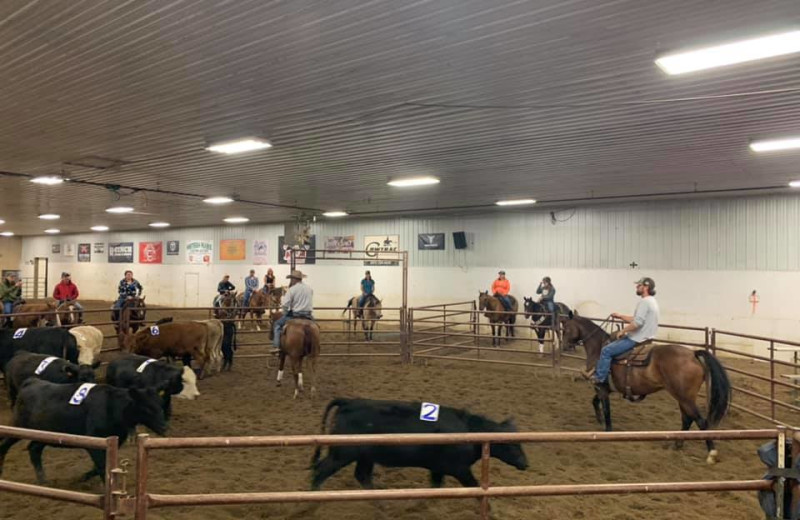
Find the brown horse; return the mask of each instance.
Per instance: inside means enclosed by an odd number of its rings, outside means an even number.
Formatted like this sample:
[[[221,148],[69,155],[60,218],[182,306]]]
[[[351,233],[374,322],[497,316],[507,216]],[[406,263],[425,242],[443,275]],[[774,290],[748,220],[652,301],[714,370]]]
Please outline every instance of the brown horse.
[[[243,320],[238,323],[238,328],[242,328],[243,321],[249,312],[251,320],[255,320],[256,328],[259,332],[263,323],[263,318],[266,308],[279,308],[282,297],[287,290],[283,287],[278,287],[270,290],[268,293],[262,290],[254,291],[251,295],[248,307],[244,307],[244,294],[239,295],[237,299],[237,306],[241,308],[240,318]]]
[[[491,324],[492,334],[492,342],[493,346],[498,346],[502,335],[502,331],[505,326],[506,332],[506,341],[510,337],[515,337],[514,325],[516,321],[516,313],[518,309],[518,301],[512,296],[508,294],[508,298],[511,302],[511,311],[506,311],[500,300],[496,296],[489,295],[488,291],[479,292],[479,310],[486,311],[484,314],[489,320]]]
[[[230,292],[228,291],[221,295],[214,310],[214,317],[220,320],[227,321],[235,319],[239,313],[236,308],[237,306],[237,292]]]
[[[52,302],[41,302],[37,303],[25,303],[15,306],[13,312],[14,317],[13,322],[14,328],[21,328],[36,327],[49,324],[52,325],[60,326],[59,316],[56,313],[56,304]],[[31,314],[23,316],[14,316],[17,314]]]
[[[61,326],[65,326],[70,327],[82,323],[82,313],[76,309],[75,303],[72,301],[65,301],[59,305],[56,309],[60,322]]]
[[[359,320],[361,321],[363,332],[364,330],[365,340],[369,341],[373,340],[373,333],[376,322],[382,318],[382,303],[375,295],[369,295],[366,299],[363,309],[358,306],[360,297],[356,296],[350,299],[342,314],[344,314],[349,311],[351,313],[349,321],[352,325],[353,332],[355,331]]]
[[[665,389],[678,402],[682,419],[682,430],[688,430],[694,421],[701,431],[717,426],[728,412],[731,395],[731,385],[724,367],[716,358],[705,350],[695,350],[676,344],[658,344],[651,347],[646,355],[649,362],[643,366],[627,366],[616,362],[612,365],[611,381],[616,389],[623,389],[630,400],[641,400],[645,396]],[[572,345],[582,342],[587,354],[586,366],[588,370],[595,366],[601,350],[610,340],[610,336],[600,327],[590,320],[570,312],[569,319],[564,322],[563,340],[565,344]],[[593,405],[598,423],[604,418],[606,431],[612,430],[609,394],[610,388],[605,385],[596,385]],[[707,405],[708,419],[702,416],[696,404],[697,394],[705,381],[707,387],[708,401]],[[718,454],[713,441],[707,440],[708,455],[706,460],[710,465],[716,462]],[[600,410],[602,404],[603,417]]]
[[[303,358],[308,357],[311,380],[311,396],[316,395],[316,361],[320,354],[320,333],[319,326],[312,320],[300,318],[295,318],[287,321],[282,330],[279,354],[279,366],[276,383],[281,387],[286,358],[289,357],[295,381],[294,399],[304,390],[302,367]],[[270,315],[273,323],[283,315],[279,312],[275,312]]]
[[[120,309],[113,309],[111,315],[111,319],[115,324],[115,330],[117,334],[130,331],[134,333],[138,331],[144,324],[146,314],[145,297],[133,296],[125,299]]]

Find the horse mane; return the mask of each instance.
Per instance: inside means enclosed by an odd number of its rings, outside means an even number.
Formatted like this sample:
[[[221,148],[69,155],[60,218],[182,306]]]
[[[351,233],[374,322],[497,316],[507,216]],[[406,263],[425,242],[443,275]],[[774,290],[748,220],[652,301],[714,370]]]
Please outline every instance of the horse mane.
[[[591,320],[582,316],[574,315],[572,319],[584,327],[589,329],[588,332],[590,334],[595,334],[598,329],[602,335],[600,336],[602,339],[606,339],[610,336],[602,328]]]

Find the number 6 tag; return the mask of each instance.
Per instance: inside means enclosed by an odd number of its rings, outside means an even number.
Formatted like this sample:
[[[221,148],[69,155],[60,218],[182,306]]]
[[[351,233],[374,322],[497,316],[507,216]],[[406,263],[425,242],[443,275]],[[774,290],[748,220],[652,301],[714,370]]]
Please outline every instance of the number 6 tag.
[[[420,420],[430,422],[437,422],[439,417],[440,405],[433,403],[423,402],[421,406],[420,415]]]
[[[88,395],[90,391],[97,384],[91,383],[83,383],[76,391],[73,395],[69,401],[69,405],[80,405]]]

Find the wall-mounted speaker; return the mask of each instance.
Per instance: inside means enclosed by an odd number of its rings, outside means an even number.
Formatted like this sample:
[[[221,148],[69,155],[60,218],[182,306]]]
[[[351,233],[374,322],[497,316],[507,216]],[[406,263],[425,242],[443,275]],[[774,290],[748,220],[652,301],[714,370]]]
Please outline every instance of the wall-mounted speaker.
[[[458,232],[453,232],[453,236],[454,246],[455,249],[467,249],[467,241],[465,232],[460,231]]]

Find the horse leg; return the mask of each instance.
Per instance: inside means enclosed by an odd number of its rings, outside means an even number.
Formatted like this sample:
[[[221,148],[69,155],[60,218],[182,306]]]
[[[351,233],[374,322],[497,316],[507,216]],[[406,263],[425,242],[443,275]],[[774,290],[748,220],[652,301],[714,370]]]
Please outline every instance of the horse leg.
[[[302,356],[291,357],[292,368],[295,380],[295,389],[293,398],[296,399],[299,394],[304,391],[302,369]]]
[[[276,386],[281,386],[283,377],[286,357],[286,353],[284,351],[280,351],[279,356],[279,369],[277,375]]]
[[[544,353],[544,339],[546,331],[544,330],[545,329],[537,328],[538,348],[539,353]]]
[[[316,387],[317,378],[316,375],[316,367],[317,357],[313,355],[309,357],[308,364],[309,369],[310,373],[311,386],[310,393],[312,397],[315,397],[317,392]]]
[[[610,403],[610,398],[608,394],[607,394],[602,397],[598,398],[601,400],[605,421],[605,431],[612,431],[612,425]]]
[[[708,422],[701,414],[695,402],[687,399],[683,399],[679,401],[679,406],[681,410],[683,425],[682,430],[688,430],[691,426],[692,422],[696,423],[699,429],[703,431],[708,429]],[[715,464],[718,460],[718,451],[713,440],[706,440],[707,454],[706,462],[711,465]],[[681,446],[676,441],[676,448]]]
[[[601,409],[601,401],[599,397],[595,395],[592,401],[592,405],[594,410],[597,423],[602,424],[604,419],[603,413]]]

